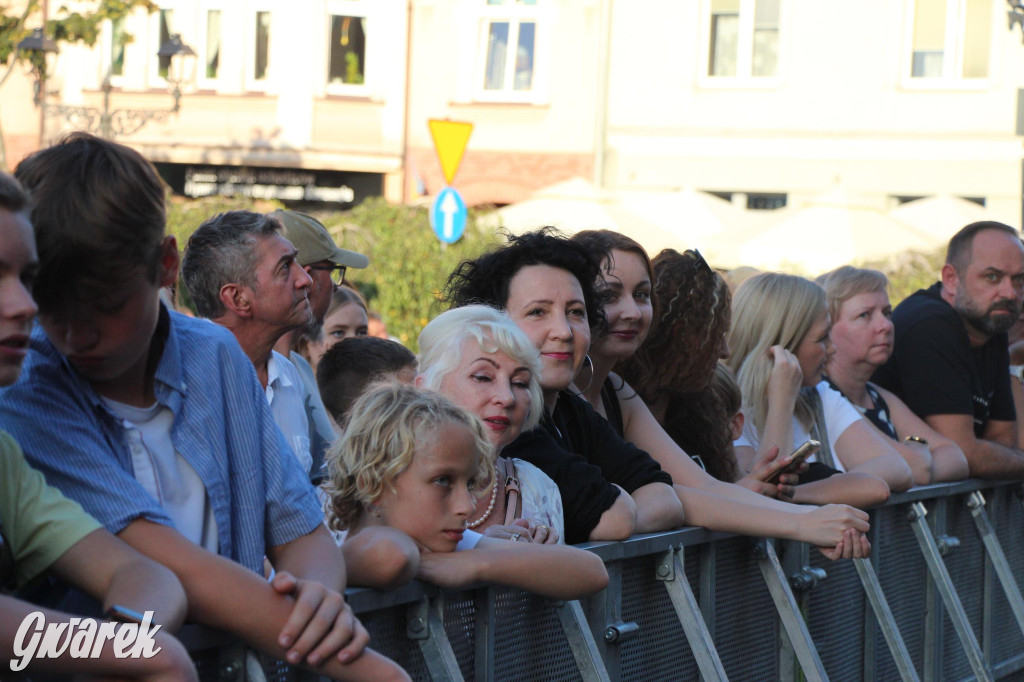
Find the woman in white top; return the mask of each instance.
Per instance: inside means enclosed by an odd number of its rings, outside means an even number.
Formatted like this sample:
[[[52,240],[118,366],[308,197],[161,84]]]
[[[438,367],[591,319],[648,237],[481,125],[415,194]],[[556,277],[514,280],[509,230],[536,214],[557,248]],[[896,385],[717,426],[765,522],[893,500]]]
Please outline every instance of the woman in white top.
[[[523,519],[530,523],[530,535],[535,542],[560,543],[564,535],[564,516],[559,488],[553,480],[534,465],[522,460],[500,457],[501,449],[538,423],[543,409],[543,399],[540,383],[540,355],[532,342],[504,313],[488,306],[470,305],[442,313],[424,328],[419,337],[420,348],[418,385],[437,391],[480,418],[497,453],[496,476],[492,488],[479,498],[476,512],[467,524],[470,529],[481,532],[494,525],[511,526],[516,519]]]
[[[968,463],[962,450],[955,442],[936,431],[917,415],[896,395],[869,381],[873,373],[889,359],[893,352],[894,328],[891,320],[892,308],[888,295],[888,281],[885,275],[877,270],[856,268],[847,264],[817,279],[824,288],[833,325],[831,335],[836,351],[828,360],[826,381],[848,399],[865,418],[889,438],[913,471],[915,483],[921,485],[938,482],[960,480],[968,476]]]
[[[739,466],[747,471],[777,448],[780,454],[787,454],[815,434],[822,443],[823,452],[831,453],[830,466],[842,474],[832,476],[819,464],[808,471],[796,488],[794,501],[815,503],[843,502],[857,506],[873,506],[886,502],[891,491],[901,492],[914,484],[910,468],[890,442],[868,423],[840,394],[822,382],[823,367],[834,350],[830,338],[831,321],[822,287],[801,277],[776,273],[763,273],[744,282],[738,289],[733,300],[733,321],[729,344],[732,354],[727,363],[735,372],[743,394],[745,421],[743,434],[734,445]]]

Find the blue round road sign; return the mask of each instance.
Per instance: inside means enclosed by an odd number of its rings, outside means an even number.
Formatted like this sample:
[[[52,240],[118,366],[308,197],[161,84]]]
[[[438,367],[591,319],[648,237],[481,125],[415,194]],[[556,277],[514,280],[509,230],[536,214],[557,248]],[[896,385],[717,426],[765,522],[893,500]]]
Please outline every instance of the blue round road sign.
[[[459,240],[464,233],[467,217],[467,209],[464,201],[458,192],[450,187],[444,187],[434,200],[429,214],[431,226],[437,236],[443,243],[450,244]]]

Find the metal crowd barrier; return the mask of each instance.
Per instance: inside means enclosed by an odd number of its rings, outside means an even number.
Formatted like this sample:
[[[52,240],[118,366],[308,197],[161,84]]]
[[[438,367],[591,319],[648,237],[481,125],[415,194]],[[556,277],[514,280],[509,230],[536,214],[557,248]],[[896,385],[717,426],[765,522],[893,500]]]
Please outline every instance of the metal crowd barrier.
[[[893,497],[887,505],[871,511],[871,559],[831,562],[805,544],[730,536],[695,528],[638,536],[624,542],[583,545],[604,559],[611,579],[607,589],[583,602],[555,602],[512,589],[484,585],[453,593],[415,582],[390,593],[361,589],[348,590],[348,599],[373,637],[373,647],[402,664],[415,680],[446,680],[738,680],[1024,680],[1024,603],[1019,586],[1024,584],[1024,509],[1020,485],[970,481],[919,488]]]

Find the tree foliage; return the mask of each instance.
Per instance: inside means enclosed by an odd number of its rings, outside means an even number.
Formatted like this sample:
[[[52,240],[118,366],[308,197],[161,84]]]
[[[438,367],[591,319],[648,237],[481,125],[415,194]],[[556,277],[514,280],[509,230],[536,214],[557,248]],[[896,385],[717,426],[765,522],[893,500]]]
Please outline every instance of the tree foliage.
[[[929,253],[905,253],[885,261],[870,263],[863,265],[882,271],[888,277],[890,285],[890,299],[894,307],[905,298],[920,289],[927,288],[939,280],[941,268],[945,259],[945,248]]]
[[[497,239],[493,232],[482,230],[477,226],[475,214],[471,211],[464,236],[456,244],[443,246],[430,228],[427,208],[388,204],[381,197],[365,201],[348,213],[321,216],[321,220],[331,229],[340,245],[367,254],[371,262],[366,270],[349,271],[348,276],[366,296],[371,307],[379,312],[388,326],[388,331],[415,351],[418,333],[427,322],[441,310],[436,300],[449,274],[462,260],[475,257],[495,244]]]
[[[366,297],[371,308],[382,315],[390,333],[415,351],[418,333],[428,321],[441,310],[436,299],[449,274],[462,260],[475,257],[498,242],[495,233],[477,228],[474,212],[470,213],[465,235],[458,243],[443,247],[430,228],[427,208],[389,204],[380,197],[365,201],[351,211],[316,211],[316,216],[332,233],[337,243],[345,248],[367,254],[371,264],[366,270],[348,270],[347,279]],[[244,209],[266,212],[281,207],[275,202],[256,202],[245,199],[210,198],[192,201],[175,198],[168,205],[168,231],[178,239],[179,249],[183,250],[188,238],[203,220],[225,210]]]
[[[45,35],[59,43],[82,44],[92,47],[99,37],[102,21],[115,20],[125,16],[137,7],[145,8],[150,13],[159,7],[151,0],[100,0],[90,3],[80,3],[82,11],[73,11],[62,5],[54,15],[47,20]],[[17,44],[29,35],[34,27],[30,25],[31,18],[40,11],[41,0],[29,0],[20,12],[12,13],[8,5],[0,5],[0,64],[9,68],[19,61],[31,64],[36,67],[45,69],[45,63],[40,60],[40,55],[17,51]]]
[[[82,44],[92,47],[99,37],[102,21],[120,19],[137,7],[143,7],[150,13],[159,7],[151,0],[98,0],[94,2],[79,3],[82,11],[72,11],[62,5],[46,22],[45,35],[60,44]],[[18,43],[30,35],[34,27],[30,23],[40,10],[40,0],[28,0],[19,12],[12,12],[10,4],[0,4],[0,89],[17,66],[21,65],[31,70],[37,80],[46,76],[46,56],[44,52],[19,50]],[[2,127],[0,127],[0,170],[7,170],[7,160]],[[121,37],[124,42],[131,42],[131,36],[126,34]]]

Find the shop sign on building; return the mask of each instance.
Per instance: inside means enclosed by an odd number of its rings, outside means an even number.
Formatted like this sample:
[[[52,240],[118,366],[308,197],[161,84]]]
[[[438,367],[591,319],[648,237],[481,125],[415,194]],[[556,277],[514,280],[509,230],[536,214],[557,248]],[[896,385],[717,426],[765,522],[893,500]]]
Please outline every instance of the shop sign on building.
[[[383,174],[372,173],[246,166],[225,166],[192,164],[155,163],[155,167],[174,192],[192,198],[211,196],[248,197],[255,199],[277,200],[288,203],[311,203],[330,204],[335,208],[349,208],[369,197],[383,194]]]

